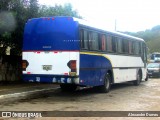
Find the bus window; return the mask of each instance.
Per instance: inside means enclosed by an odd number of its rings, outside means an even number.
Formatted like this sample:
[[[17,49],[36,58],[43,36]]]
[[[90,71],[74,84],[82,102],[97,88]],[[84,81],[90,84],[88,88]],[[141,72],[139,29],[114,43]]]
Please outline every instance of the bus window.
[[[101,47],[102,51],[106,51],[106,36],[105,35],[101,35]]]
[[[84,49],[83,45],[84,47],[83,35],[83,29],[81,29],[80,32],[80,41],[81,45],[80,43],[82,49],[83,47]]]
[[[135,54],[135,45],[133,40],[132,43],[132,54]]]
[[[120,53],[124,52],[122,50],[122,39],[120,38],[118,38],[118,52]]]
[[[107,51],[112,52],[112,37],[108,35],[107,36],[107,42],[106,43]]]
[[[133,45],[132,41],[129,41],[129,54],[133,54]]]
[[[88,49],[88,37],[87,33],[88,33],[85,29],[84,31],[84,35],[83,33],[84,37],[84,48],[87,49]]]
[[[92,47],[93,50],[99,50],[99,44],[98,37],[99,39],[98,33],[96,33],[94,32],[93,34]]]
[[[98,33],[93,32],[89,32],[89,46],[90,50],[99,50],[99,43],[98,39],[99,39]]]
[[[87,32],[88,31],[82,29],[81,28],[80,33],[81,47],[83,49],[88,49],[88,45]]]
[[[89,32],[89,49],[92,50],[93,50],[92,46],[93,47],[92,43],[93,45],[93,36],[92,32]]]
[[[147,48],[145,43],[143,43],[144,55],[144,67],[148,66],[147,65]]]
[[[139,54],[142,54],[142,48],[143,50],[142,46],[143,47],[141,43],[139,41],[139,47],[140,45],[139,50]]]
[[[139,42],[135,42],[134,45],[135,43],[135,48],[134,51],[136,52],[133,52],[137,55],[139,55],[140,50],[140,46]]]
[[[113,52],[117,52],[117,38],[116,37],[112,37],[112,50]]]
[[[128,55],[129,51],[129,47],[128,40],[127,39],[123,39],[122,42],[122,47],[123,53],[127,53]]]
[[[141,52],[141,57],[143,61],[145,60],[145,56],[144,55],[145,49],[143,48],[145,48],[143,44],[141,42],[140,46]]]

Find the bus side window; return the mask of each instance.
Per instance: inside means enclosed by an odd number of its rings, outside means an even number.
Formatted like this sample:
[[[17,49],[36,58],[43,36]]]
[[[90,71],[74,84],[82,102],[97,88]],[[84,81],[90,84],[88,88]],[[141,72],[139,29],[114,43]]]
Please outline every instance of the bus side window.
[[[107,42],[106,43],[107,51],[112,52],[112,37],[108,35],[107,36]]]
[[[135,54],[135,43],[136,42],[132,41],[132,54]]]
[[[140,46],[141,50],[141,57],[144,62],[145,60],[145,56],[144,51],[145,53],[145,48],[143,44],[144,43],[140,43],[141,48]]]
[[[83,33],[84,37],[84,48],[87,49],[88,49],[88,33],[85,29],[84,31],[84,35]]]
[[[123,38],[122,41],[122,53],[125,53],[125,42]]]
[[[89,49],[92,50],[93,50],[92,46],[93,47],[92,43],[93,45],[93,37],[92,32],[89,32]]]
[[[95,50],[99,50],[99,43],[98,39],[99,39],[98,33],[94,32],[93,32],[92,36],[93,35],[92,45],[92,49]]]
[[[80,33],[81,47],[83,49],[88,49],[88,42],[87,35],[87,31],[83,29],[82,30],[81,28]]]
[[[118,38],[117,42],[118,40],[118,52],[120,53],[124,52],[122,50],[122,39],[120,38]]]
[[[101,35],[101,47],[102,51],[106,51],[106,36],[105,35]]]
[[[113,52],[117,52],[117,38],[116,37],[112,37],[112,50]]]
[[[126,39],[122,39],[122,47],[123,53],[124,53],[128,54],[129,52],[129,47],[128,40]]]
[[[143,43],[144,55],[144,61],[145,59],[144,63],[146,64],[144,64],[146,68],[147,64],[147,48],[145,43]]]
[[[133,54],[133,42],[131,41],[129,41],[129,54]]]
[[[84,48],[84,44],[83,35],[83,29],[81,29],[80,32],[80,44],[81,48]]]
[[[139,55],[140,48],[139,44],[140,46],[139,42],[135,42],[134,45],[135,43],[135,50],[134,48],[135,52],[133,52],[137,55]]]
[[[139,54],[144,54],[143,47],[143,43],[141,42],[139,42],[140,50],[139,49]]]

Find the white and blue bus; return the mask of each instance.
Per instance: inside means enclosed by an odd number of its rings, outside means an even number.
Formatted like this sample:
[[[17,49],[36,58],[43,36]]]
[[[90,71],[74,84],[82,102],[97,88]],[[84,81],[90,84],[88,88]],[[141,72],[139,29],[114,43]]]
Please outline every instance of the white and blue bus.
[[[100,91],[104,92],[108,92],[112,84],[131,81],[136,85],[139,85],[141,81],[147,79],[147,60],[146,45],[143,39],[131,36],[116,32],[107,31],[90,25],[82,20],[76,18],[68,17],[45,17],[41,18],[36,18],[28,20],[26,24],[24,33],[23,50],[23,59],[22,63],[23,73],[23,80],[29,82],[39,82],[56,83],[60,84],[61,90],[75,90],[79,86],[91,86],[99,88]]]

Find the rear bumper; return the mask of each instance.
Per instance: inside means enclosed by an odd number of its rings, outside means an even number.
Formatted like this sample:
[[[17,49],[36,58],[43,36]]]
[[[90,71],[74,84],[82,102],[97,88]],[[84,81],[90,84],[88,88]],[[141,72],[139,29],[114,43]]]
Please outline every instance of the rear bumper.
[[[151,76],[160,76],[160,72],[148,72],[148,75]]]
[[[55,75],[48,75],[42,74],[44,75],[40,74],[24,74],[22,75],[23,81],[28,82],[37,82],[52,83],[64,83],[75,84],[79,84],[79,77],[78,76],[74,77],[69,76]]]

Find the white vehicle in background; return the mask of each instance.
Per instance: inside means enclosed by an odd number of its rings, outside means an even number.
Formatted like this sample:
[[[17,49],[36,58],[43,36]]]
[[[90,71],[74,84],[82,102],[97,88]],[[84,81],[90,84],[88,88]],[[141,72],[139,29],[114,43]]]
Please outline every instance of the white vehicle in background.
[[[155,52],[153,53],[152,53],[150,58],[150,62],[160,62],[160,53],[159,52]]]

